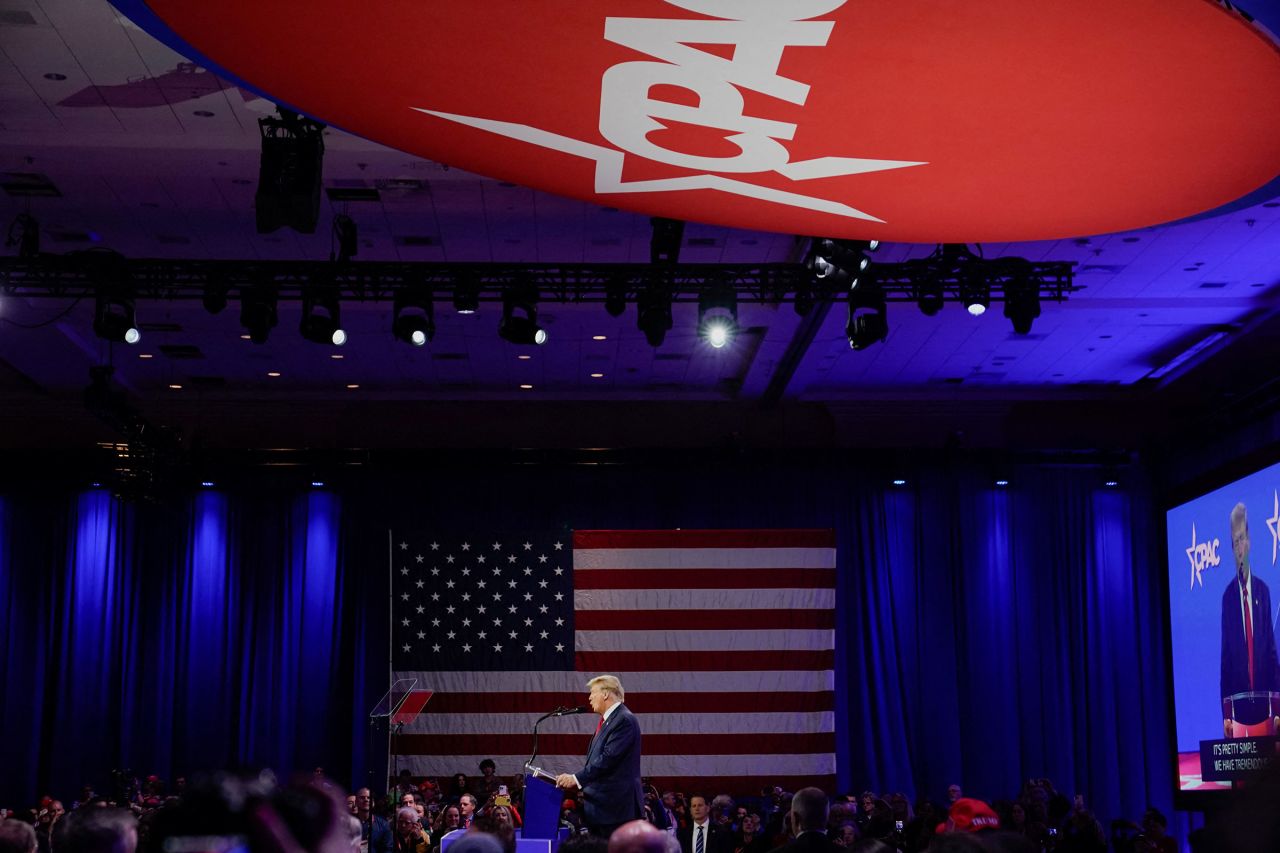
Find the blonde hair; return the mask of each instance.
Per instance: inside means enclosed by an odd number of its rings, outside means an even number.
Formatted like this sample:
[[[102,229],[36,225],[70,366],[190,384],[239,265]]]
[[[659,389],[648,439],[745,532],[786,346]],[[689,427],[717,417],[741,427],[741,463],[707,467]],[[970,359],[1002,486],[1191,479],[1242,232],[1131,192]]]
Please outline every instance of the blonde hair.
[[[588,690],[598,687],[609,693],[613,694],[619,702],[625,702],[624,691],[620,681],[615,675],[605,674],[593,678],[587,682],[587,686]]]
[[[1230,520],[1233,531],[1237,527],[1242,527],[1247,529],[1247,512],[1244,504],[1242,502],[1236,504],[1230,512]]]

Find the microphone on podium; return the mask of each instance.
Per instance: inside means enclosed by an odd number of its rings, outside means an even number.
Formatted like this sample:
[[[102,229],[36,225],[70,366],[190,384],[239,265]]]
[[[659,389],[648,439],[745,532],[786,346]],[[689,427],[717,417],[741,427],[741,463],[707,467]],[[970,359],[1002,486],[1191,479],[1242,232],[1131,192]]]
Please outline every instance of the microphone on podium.
[[[570,708],[566,707],[561,707],[552,712],[552,716],[564,716],[588,713],[591,709],[586,706],[578,706]]]

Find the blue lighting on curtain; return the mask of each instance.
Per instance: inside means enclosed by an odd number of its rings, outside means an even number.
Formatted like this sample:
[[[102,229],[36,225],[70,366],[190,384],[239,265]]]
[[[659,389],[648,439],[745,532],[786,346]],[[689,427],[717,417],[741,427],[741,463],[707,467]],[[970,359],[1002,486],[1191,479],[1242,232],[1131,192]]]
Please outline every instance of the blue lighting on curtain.
[[[1150,582],[1145,496],[1101,487],[1095,471],[1028,466],[1009,471],[1016,488],[994,486],[991,471],[957,465],[870,472],[848,466],[755,465],[693,471],[675,462],[650,468],[482,469],[455,479],[448,491],[422,494],[409,474],[371,481],[355,500],[303,481],[296,491],[196,489],[179,507],[123,506],[102,489],[48,501],[7,494],[0,501],[0,637],[4,643],[1,759],[0,796],[25,798],[50,785],[67,794],[87,780],[103,786],[113,766],[171,776],[210,767],[273,768],[282,774],[322,765],[342,783],[365,782],[365,762],[386,746],[366,743],[367,709],[386,688],[386,528],[396,522],[456,529],[490,517],[587,528],[742,527],[835,527],[837,534],[836,752],[840,789],[894,791],[940,798],[951,781],[980,797],[1009,797],[1031,776],[1049,776],[1064,791],[1084,793],[1109,817],[1136,816],[1150,803],[1168,811],[1171,789],[1160,586]],[[533,475],[543,491],[535,505],[520,500]]]

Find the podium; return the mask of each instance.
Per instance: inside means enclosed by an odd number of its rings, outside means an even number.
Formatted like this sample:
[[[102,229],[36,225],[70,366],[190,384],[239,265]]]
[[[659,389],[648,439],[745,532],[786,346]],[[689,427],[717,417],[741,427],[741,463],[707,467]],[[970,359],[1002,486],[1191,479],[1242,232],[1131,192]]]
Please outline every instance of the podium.
[[[562,792],[554,785],[554,776],[534,767],[526,765],[527,774],[525,778],[523,820],[523,826],[516,831],[517,840],[516,853],[554,853],[560,842],[568,834],[568,830],[560,828],[560,808],[563,798]],[[456,830],[441,837],[441,853],[446,853],[452,842],[462,835],[464,831]]]
[[[368,787],[379,796],[387,790],[387,780],[398,776],[398,754],[393,765],[392,743],[394,738],[421,713],[432,696],[433,691],[416,689],[417,679],[397,679],[388,691],[375,705],[369,714],[369,738],[367,742],[370,764],[368,772],[370,783]],[[385,762],[377,774],[372,764],[374,736],[386,736]],[[381,782],[375,782],[380,776]]]
[[[557,838],[563,794],[554,784],[553,777],[537,768],[526,765],[527,774],[525,778],[523,824],[522,838],[527,839],[553,840]]]
[[[1272,691],[1244,691],[1226,697],[1222,700],[1224,718],[1231,721],[1230,738],[1272,737],[1280,733],[1280,692]]]

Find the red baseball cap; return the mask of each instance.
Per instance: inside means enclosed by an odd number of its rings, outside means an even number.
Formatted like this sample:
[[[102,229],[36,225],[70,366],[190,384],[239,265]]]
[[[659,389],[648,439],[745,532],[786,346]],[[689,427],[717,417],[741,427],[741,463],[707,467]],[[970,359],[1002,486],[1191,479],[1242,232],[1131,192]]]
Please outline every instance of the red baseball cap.
[[[948,821],[938,824],[936,834],[947,832],[976,832],[988,829],[1000,829],[1000,821],[998,815],[983,801],[970,798],[960,798],[950,807]]]

